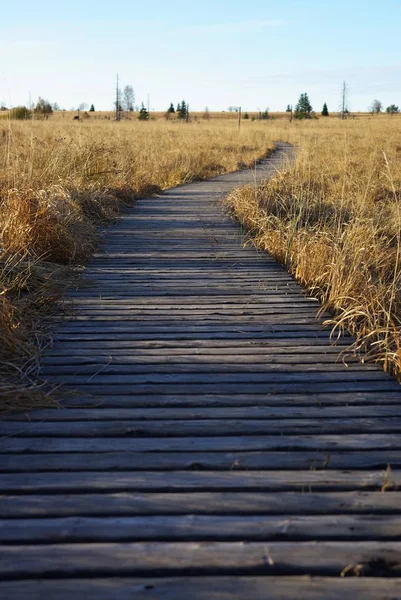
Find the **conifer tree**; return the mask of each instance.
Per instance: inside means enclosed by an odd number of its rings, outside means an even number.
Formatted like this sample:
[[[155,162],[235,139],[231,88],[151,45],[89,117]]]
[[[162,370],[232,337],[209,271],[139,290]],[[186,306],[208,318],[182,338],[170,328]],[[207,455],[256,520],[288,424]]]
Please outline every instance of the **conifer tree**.
[[[187,107],[185,101],[183,100],[181,104],[179,109],[177,107],[177,113],[178,119],[186,119],[187,115]]]
[[[141,120],[148,120],[149,118],[149,114],[146,108],[145,107],[143,102],[142,101],[141,107],[139,113],[138,119]]]
[[[312,107],[310,103],[309,98],[307,93],[301,94],[297,104],[295,108],[295,118],[299,119],[312,118]]]
[[[322,116],[327,117],[329,116],[328,107],[327,108],[327,103],[324,103],[323,107],[322,112],[321,111]]]
[[[175,113],[175,109],[173,103],[171,103],[167,111],[169,113]]]
[[[90,112],[95,112],[95,109],[94,104],[91,104],[89,111]]]

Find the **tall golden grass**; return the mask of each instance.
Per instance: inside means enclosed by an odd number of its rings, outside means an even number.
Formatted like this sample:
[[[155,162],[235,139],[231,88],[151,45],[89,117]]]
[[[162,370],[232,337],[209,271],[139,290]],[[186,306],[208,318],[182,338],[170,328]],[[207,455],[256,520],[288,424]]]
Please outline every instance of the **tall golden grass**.
[[[52,118],[47,121],[0,121],[0,408],[18,405],[24,407],[52,401],[37,385],[35,379],[39,349],[46,342],[41,321],[61,296],[75,266],[84,263],[95,249],[98,239],[96,226],[114,219],[120,210],[141,195],[155,194],[175,185],[235,170],[264,156],[275,140],[290,141],[298,147],[297,161],[272,180],[259,186],[245,186],[231,195],[229,203],[239,218],[250,230],[259,246],[269,251],[289,269],[333,314],[331,325],[338,330],[346,328],[356,335],[357,346],[365,349],[388,370],[401,374],[400,228],[401,144],[398,135],[401,122],[397,117],[365,117],[344,122],[333,118],[290,123],[286,120],[243,122],[240,134],[234,119],[197,120],[189,124],[160,120],[144,123],[133,121],[115,123],[106,119],[89,119],[77,123],[70,118]]]
[[[137,121],[114,123],[104,119],[75,122],[71,119],[52,118],[47,121],[0,121],[0,408],[14,406],[17,398],[21,407],[30,407],[34,401],[47,402],[47,398],[35,385],[35,371],[38,349],[45,343],[41,319],[53,307],[53,301],[60,297],[72,266],[84,263],[95,249],[98,239],[96,225],[112,220],[126,204],[143,195],[155,194],[175,185],[235,170],[264,156],[271,147],[275,131],[265,125],[243,127],[240,136],[235,121],[217,122],[170,123],[163,120],[142,123]],[[18,388],[21,378],[25,378],[26,388]]]
[[[295,165],[272,180],[257,186],[246,186],[232,193],[228,202],[242,223],[248,227],[258,245],[274,255],[304,285],[322,302],[322,310],[330,310],[334,316],[329,323],[337,333],[346,328],[356,336],[355,348],[362,349],[372,358],[381,363],[385,369],[401,377],[401,155],[401,119],[381,116],[370,119],[346,121],[321,119],[317,121],[294,123],[283,132],[283,138],[298,145],[298,156]]]

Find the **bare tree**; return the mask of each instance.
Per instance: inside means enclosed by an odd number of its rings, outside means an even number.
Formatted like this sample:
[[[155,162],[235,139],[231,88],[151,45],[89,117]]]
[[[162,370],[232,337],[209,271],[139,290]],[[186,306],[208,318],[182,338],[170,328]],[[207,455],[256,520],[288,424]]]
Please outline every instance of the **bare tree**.
[[[78,107],[78,111],[86,111],[88,108],[88,104],[85,102],[81,102],[83,103],[80,103]]]
[[[133,87],[129,85],[124,86],[123,95],[123,100],[122,105],[123,103],[124,110],[131,112],[135,111],[134,110],[135,95]]]
[[[349,112],[348,105],[348,86],[347,84],[344,80],[342,85],[341,106],[341,119],[344,120]]]
[[[376,99],[372,102],[370,109],[371,113],[374,114],[374,113],[378,114],[383,111],[382,110],[383,107],[382,102]]]

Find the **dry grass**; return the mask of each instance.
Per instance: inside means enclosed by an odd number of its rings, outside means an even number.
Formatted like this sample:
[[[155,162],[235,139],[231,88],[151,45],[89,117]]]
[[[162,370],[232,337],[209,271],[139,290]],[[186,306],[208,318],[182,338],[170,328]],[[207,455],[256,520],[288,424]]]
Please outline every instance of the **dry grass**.
[[[62,293],[73,266],[84,263],[95,249],[98,239],[96,225],[113,220],[121,209],[140,195],[157,194],[162,190],[182,183],[209,177],[248,165],[265,155],[276,135],[275,129],[264,123],[243,127],[239,137],[235,122],[195,122],[190,124],[159,122],[122,122],[117,124],[107,120],[87,120],[79,123],[63,117],[46,121],[0,121],[0,410],[14,406],[29,408],[35,403],[46,404],[52,400],[35,384],[38,351],[47,342],[42,320]],[[26,387],[19,387],[22,379]]]
[[[401,376],[401,287],[401,156],[398,130],[401,122],[395,117],[376,117],[362,122],[323,120],[295,124],[283,137],[300,146],[296,165],[275,179],[258,186],[247,186],[233,193],[228,201],[238,217],[252,232],[258,245],[271,253],[304,285],[322,302],[322,309],[331,311],[334,315],[330,323],[337,332],[345,328],[356,335],[356,347],[365,349],[369,356],[383,364],[384,369]]]
[[[159,120],[146,123],[128,121],[117,124],[105,119],[89,119],[75,123],[68,114],[45,121],[0,121],[0,409],[18,405],[22,408],[54,401],[36,384],[38,353],[47,340],[42,320],[61,296],[75,266],[85,262],[96,248],[98,237],[96,226],[114,219],[120,210],[139,196],[153,194],[175,185],[235,170],[262,157],[275,139],[292,142],[300,146],[296,165],[275,179],[257,188],[248,186],[233,194],[229,201],[243,223],[251,229],[259,245],[272,253],[335,314],[332,325],[340,330],[345,327],[357,335],[357,344],[368,349],[389,370],[401,373],[400,326],[400,235],[401,145],[398,139],[399,117],[362,118],[343,122],[333,118],[301,123],[284,120],[244,122],[239,136],[235,119],[198,120],[189,124]]]

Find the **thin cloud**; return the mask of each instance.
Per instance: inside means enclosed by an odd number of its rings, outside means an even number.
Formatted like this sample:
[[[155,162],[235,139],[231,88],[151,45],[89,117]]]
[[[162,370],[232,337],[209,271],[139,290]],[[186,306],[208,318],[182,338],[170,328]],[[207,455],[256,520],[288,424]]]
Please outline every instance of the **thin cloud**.
[[[267,28],[278,27],[283,25],[285,21],[279,20],[246,20],[248,21],[232,22],[197,26],[190,28],[190,30],[205,33],[242,33],[260,30]]]

